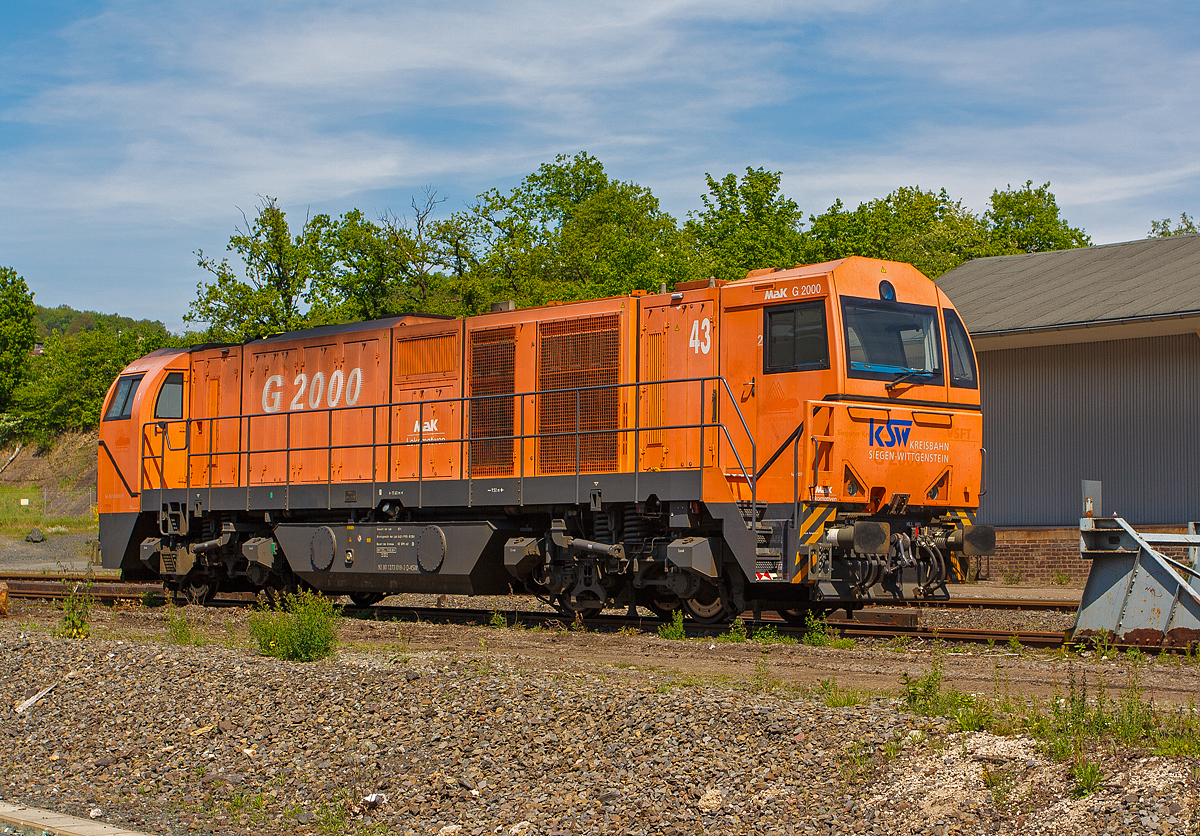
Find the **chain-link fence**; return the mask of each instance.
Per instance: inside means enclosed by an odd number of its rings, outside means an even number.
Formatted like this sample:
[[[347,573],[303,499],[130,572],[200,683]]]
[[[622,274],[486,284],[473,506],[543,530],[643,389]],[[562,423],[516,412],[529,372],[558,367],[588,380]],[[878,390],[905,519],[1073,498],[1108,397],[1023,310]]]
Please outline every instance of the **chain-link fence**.
[[[64,490],[33,485],[24,487],[14,486],[0,486],[0,526],[19,526],[26,523],[30,526],[44,526],[58,521],[89,522],[96,520],[96,495],[94,487],[83,490]]]

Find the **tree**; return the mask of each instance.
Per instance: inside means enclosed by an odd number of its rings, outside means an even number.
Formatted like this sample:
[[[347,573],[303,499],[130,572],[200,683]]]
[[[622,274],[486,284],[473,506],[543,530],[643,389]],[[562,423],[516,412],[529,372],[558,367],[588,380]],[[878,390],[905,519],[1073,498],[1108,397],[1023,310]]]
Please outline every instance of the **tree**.
[[[1151,229],[1148,237],[1166,237],[1196,234],[1200,233],[1194,219],[1185,212],[1182,212],[1177,226],[1173,228],[1169,218],[1151,222]]]
[[[378,223],[368,220],[360,210],[353,209],[334,222],[326,223],[322,215],[320,245],[323,260],[331,268],[314,277],[307,299],[311,300],[310,320],[343,322],[374,319],[406,312],[454,313],[459,307],[454,288],[443,272],[442,257],[447,254],[446,244],[440,237],[447,227],[433,219],[433,212],[445,199],[438,199],[434,190],[426,188],[424,200],[412,199],[413,220],[386,211]]]
[[[972,258],[1003,254],[1014,250],[992,240],[988,225],[958,201],[952,200],[944,188],[938,192],[922,190],[918,187],[901,187],[883,198],[860,204],[853,212],[847,212],[839,199],[822,215],[810,217],[810,229],[804,234],[807,262],[821,262],[855,255],[909,262],[932,279]]]
[[[35,313],[36,307],[25,280],[12,268],[0,267],[0,412],[6,412],[13,392],[26,376],[36,335]]]
[[[506,195],[495,189],[484,193],[464,212],[457,213],[439,230],[444,249],[440,261],[455,274],[464,267],[461,296],[475,310],[494,299],[511,299],[523,306],[625,293],[635,289],[657,289],[658,285],[700,276],[703,266],[694,246],[649,190],[634,183],[610,180],[599,160],[581,151],[573,157],[561,155],[532,173]]]
[[[781,173],[747,167],[745,175],[740,179],[732,172],[718,181],[706,173],[708,193],[700,197],[705,208],[695,213],[690,213],[685,228],[711,261],[711,273],[718,278],[728,280],[743,278],[749,270],[767,267],[789,267],[803,262],[806,252],[802,234],[803,214],[796,202],[784,196],[780,190]]]
[[[13,395],[12,409],[21,419],[19,434],[47,446],[60,432],[93,430],[98,426],[104,397],[113,380],[132,361],[173,341],[165,332],[151,328],[137,328],[116,332],[103,327],[69,336],[54,332],[45,344],[43,355],[35,359],[28,377]]]
[[[990,208],[985,214],[985,220],[990,224],[992,240],[1007,248],[1030,253],[1089,246],[1091,239],[1082,229],[1070,227],[1066,221],[1060,218],[1055,195],[1049,191],[1050,182],[1034,188],[1030,179],[1023,187],[1014,190],[1010,184],[1005,191],[994,190],[990,200]]]
[[[240,280],[225,257],[219,262],[197,250],[198,265],[216,277],[215,282],[197,284],[198,296],[184,317],[185,321],[207,323],[210,338],[226,341],[239,341],[298,328],[306,324],[306,312],[300,308],[313,280],[324,280],[333,267],[331,255],[322,242],[331,224],[329,216],[319,215],[306,221],[300,233],[293,236],[285,216],[274,198],[265,197],[260,204],[258,214],[252,221],[243,214],[245,228],[236,228],[227,246],[227,252],[236,252],[242,260],[247,281]]]

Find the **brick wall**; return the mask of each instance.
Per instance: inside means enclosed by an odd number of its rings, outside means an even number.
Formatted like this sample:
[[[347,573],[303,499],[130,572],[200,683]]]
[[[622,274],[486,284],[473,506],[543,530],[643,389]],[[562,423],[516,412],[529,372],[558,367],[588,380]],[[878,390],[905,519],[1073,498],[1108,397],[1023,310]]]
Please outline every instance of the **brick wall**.
[[[1080,587],[1084,585],[1092,563],[1079,557],[1079,532],[1077,528],[997,528],[997,553],[990,558],[990,580],[1010,582],[1018,578],[1021,585],[1050,586],[1069,576],[1067,585]],[[1136,528],[1140,531],[1182,534],[1186,533],[1186,526],[1147,526]],[[1170,556],[1181,558],[1187,549],[1163,549]],[[987,572],[989,558],[983,558],[982,569]]]

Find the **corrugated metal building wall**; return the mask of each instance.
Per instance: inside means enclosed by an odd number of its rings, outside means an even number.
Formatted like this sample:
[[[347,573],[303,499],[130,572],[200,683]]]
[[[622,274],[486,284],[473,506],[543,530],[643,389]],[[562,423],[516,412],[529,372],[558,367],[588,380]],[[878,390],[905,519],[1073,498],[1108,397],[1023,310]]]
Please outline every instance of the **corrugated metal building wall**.
[[[1178,524],[1200,519],[1200,336],[1191,333],[1162,337],[984,351],[979,356],[985,446],[988,451],[988,494],[983,498],[979,521],[999,526],[1076,526],[1081,512],[1081,479],[1103,480],[1103,513],[1117,512],[1134,524]]]

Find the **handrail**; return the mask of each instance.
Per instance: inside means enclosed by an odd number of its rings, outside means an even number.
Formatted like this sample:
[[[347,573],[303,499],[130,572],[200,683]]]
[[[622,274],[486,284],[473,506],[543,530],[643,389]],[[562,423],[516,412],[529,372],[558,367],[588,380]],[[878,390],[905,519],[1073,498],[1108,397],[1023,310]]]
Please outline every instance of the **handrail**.
[[[599,436],[633,434],[635,470],[640,457],[639,434],[653,430],[700,430],[700,461],[703,461],[704,431],[713,427],[723,436],[743,478],[750,484],[752,505],[756,502],[757,462],[756,441],[724,376],[706,376],[652,381],[653,385],[699,384],[701,389],[700,422],[641,425],[641,387],[651,384],[641,381],[498,394],[472,395],[416,401],[369,404],[265,413],[261,412],[153,422],[164,435],[163,449],[152,456],[160,462],[160,474],[165,478],[166,452],[186,452],[186,484],[191,485],[191,459],[204,456],[209,463],[206,488],[213,489],[215,462],[227,456],[246,457],[245,487],[251,487],[250,456],[283,454],[285,459],[284,490],[291,488],[291,467],[293,454],[328,450],[326,484],[332,486],[333,451],[371,450],[371,483],[377,482],[378,449],[417,447],[418,503],[422,499],[424,478],[423,448],[429,444],[457,444],[459,448],[459,478],[470,482],[476,477],[469,447],[479,441],[519,441],[519,464],[514,469],[521,480],[525,479],[525,439],[574,438],[577,501],[581,473],[581,439]],[[634,388],[634,426],[612,426],[592,430],[581,428],[582,393],[592,391],[621,391]],[[525,398],[574,392],[575,396],[575,428],[556,432],[525,432]],[[509,435],[474,436],[471,431],[470,408],[475,402],[494,402],[506,399],[520,398],[520,432]],[[750,468],[746,465],[726,421],[705,418],[705,384],[711,381],[724,389],[750,445]],[[377,440],[379,411],[415,407],[419,410],[416,439]],[[370,443],[333,443],[333,412],[362,413],[369,410],[372,429]],[[459,404],[459,438],[429,438],[425,430],[426,409],[441,404]],[[299,416],[316,416],[326,412],[327,445],[292,445],[292,419]],[[283,419],[285,433],[284,446],[254,448],[250,441],[251,422],[274,418]],[[240,439],[236,450],[218,450],[213,443],[214,430],[220,422],[238,421]],[[191,447],[190,422],[209,428],[207,450],[196,452]],[[185,423],[184,448],[176,448],[165,443],[170,424]],[[391,478],[392,457],[386,461]],[[767,467],[778,457],[778,451]]]

